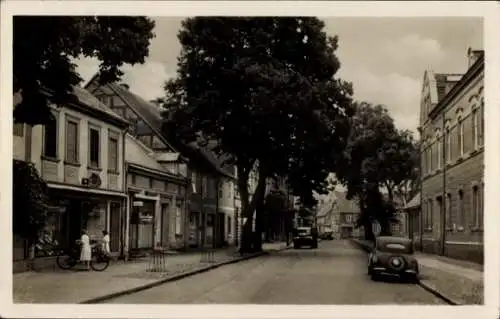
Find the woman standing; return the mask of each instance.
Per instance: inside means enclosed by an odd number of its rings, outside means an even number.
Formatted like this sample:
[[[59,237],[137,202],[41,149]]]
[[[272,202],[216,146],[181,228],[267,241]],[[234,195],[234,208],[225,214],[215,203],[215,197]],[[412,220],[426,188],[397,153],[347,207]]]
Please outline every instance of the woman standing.
[[[80,260],[84,263],[85,269],[86,271],[90,270],[91,252],[90,240],[86,230],[84,229],[82,233],[80,241],[81,249]]]

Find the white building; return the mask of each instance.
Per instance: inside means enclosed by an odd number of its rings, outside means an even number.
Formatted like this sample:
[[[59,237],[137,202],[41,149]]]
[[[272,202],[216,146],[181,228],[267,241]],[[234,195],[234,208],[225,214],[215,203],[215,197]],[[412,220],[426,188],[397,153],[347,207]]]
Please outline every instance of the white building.
[[[124,141],[125,129],[128,125],[127,121],[110,111],[89,93],[75,86],[74,91],[77,101],[58,107],[52,107],[54,121],[47,125],[30,126],[15,123],[13,133],[13,155],[14,159],[33,163],[42,178],[47,182],[53,207],[46,228],[47,234],[61,245],[70,245],[79,237],[82,229],[87,229],[91,238],[100,238],[103,230],[109,230],[111,239],[111,251],[116,254],[123,254],[125,247],[125,204]],[[14,107],[21,101],[17,94],[14,98]],[[48,253],[40,251],[35,252],[38,257],[44,256]]]

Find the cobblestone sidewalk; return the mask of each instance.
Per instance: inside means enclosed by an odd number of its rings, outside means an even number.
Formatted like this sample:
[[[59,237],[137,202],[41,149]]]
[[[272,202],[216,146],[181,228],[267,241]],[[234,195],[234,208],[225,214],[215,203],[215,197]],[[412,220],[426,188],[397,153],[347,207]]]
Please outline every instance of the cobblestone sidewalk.
[[[217,251],[208,259],[201,253],[178,254],[167,256],[166,266],[163,272],[150,272],[146,270],[150,267],[148,258],[131,262],[118,262],[111,264],[109,268],[102,272],[66,271],[40,272],[26,272],[13,275],[13,303],[78,303],[102,296],[112,294],[146,285],[211,265],[242,258],[233,249]],[[284,243],[264,244],[264,249],[270,251],[285,248]]]
[[[420,268],[420,283],[438,292],[455,303],[461,305],[484,304],[483,266],[465,261],[459,261],[441,256],[436,256],[417,252],[416,255]],[[371,243],[359,240],[353,240],[356,244],[365,248],[371,247]]]

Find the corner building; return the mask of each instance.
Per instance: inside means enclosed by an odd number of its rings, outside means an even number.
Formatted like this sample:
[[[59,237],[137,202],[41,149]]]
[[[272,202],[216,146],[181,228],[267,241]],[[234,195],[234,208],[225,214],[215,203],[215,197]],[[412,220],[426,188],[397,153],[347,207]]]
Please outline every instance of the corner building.
[[[439,74],[428,70],[424,74],[422,90],[420,114],[421,152],[421,168],[422,176],[421,193],[420,236],[414,240],[423,252],[443,255],[453,258],[483,262],[483,239],[484,149],[484,104],[483,89],[484,67],[484,52],[469,49],[467,55],[469,64],[465,74]]]

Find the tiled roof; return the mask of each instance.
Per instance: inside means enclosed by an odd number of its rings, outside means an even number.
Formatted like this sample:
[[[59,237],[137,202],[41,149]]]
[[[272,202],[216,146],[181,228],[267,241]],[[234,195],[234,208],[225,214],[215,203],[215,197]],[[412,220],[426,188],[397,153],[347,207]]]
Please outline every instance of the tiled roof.
[[[180,175],[170,172],[159,163],[157,161],[155,157],[154,152],[141,142],[128,133],[126,139],[126,147],[127,151],[125,157],[126,162],[147,168],[165,173],[176,177],[180,177]]]

